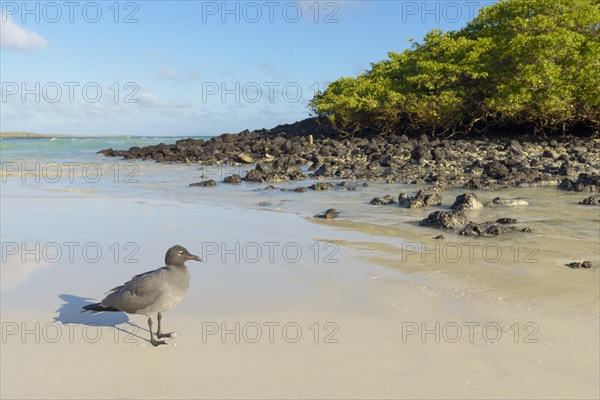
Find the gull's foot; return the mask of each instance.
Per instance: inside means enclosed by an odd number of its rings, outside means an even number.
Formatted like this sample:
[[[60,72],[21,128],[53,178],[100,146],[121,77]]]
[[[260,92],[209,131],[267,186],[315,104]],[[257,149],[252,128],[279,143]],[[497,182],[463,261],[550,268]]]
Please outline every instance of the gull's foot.
[[[165,345],[167,344],[166,341],[158,340],[152,340],[151,343],[154,347],[156,347],[160,345]]]
[[[174,337],[176,336],[174,332],[168,333],[163,333],[157,332],[156,336],[160,339],[161,338],[169,338]]]

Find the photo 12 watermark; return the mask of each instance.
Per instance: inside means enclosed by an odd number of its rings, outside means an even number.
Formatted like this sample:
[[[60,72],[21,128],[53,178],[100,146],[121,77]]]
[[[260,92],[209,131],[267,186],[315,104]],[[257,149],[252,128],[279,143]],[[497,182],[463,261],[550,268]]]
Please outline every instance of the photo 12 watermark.
[[[12,162],[0,162],[0,175],[2,183],[6,183],[10,180],[19,179],[21,183],[45,183],[54,184],[58,183],[79,184],[85,183],[90,184],[95,184],[103,181],[107,182],[131,184],[135,183],[139,183],[139,166],[135,161],[121,162],[115,162],[107,164],[92,162],[81,163],[79,162],[34,162],[30,161]]]
[[[401,328],[401,333],[402,343],[408,343],[412,342],[419,343],[475,343],[479,338],[485,342],[493,344],[498,342],[504,338],[512,341],[515,343],[521,343],[530,344],[539,343],[539,339],[535,336],[539,333],[539,327],[537,323],[533,322],[515,322],[507,326],[503,329],[501,324],[493,321],[485,322],[459,322],[453,321],[432,323],[407,321],[402,323]]]
[[[515,242],[509,245],[503,245],[495,241],[487,242],[464,241],[456,242],[452,241],[431,243],[406,241],[401,244],[401,252],[399,256],[402,263],[439,263],[443,262],[448,263],[476,263],[482,260],[489,263],[507,262],[506,261],[517,263],[538,263],[539,259],[536,257],[539,251],[539,247],[538,243],[531,241],[525,243]]]
[[[46,103],[53,104],[61,102],[66,103],[84,102],[87,103],[97,103],[103,100],[115,103],[130,104],[136,104],[140,103],[138,96],[140,89],[139,85],[135,82],[112,82],[108,85],[97,82],[90,81],[84,82],[68,81],[58,82],[53,81],[49,82],[30,81],[28,82],[19,82],[3,81],[1,84],[1,99],[2,103]]]
[[[221,343],[248,343],[252,344],[260,342],[265,343],[274,343],[278,342],[291,343],[297,343],[303,341],[308,341],[314,343],[321,343],[330,344],[339,343],[338,333],[340,329],[337,323],[333,322],[314,322],[310,324],[304,324],[292,321],[282,322],[267,321],[263,322],[222,322],[204,321],[202,324],[202,343],[216,342]]]
[[[233,81],[205,81],[201,83],[201,99],[202,103],[216,102],[225,103],[254,103],[265,102],[270,104],[277,103],[289,103],[294,104],[306,99],[314,97],[317,93],[321,92],[327,87],[328,83],[316,82],[312,82],[308,84],[303,84],[293,81],[251,81],[247,82]]]
[[[246,242],[203,242],[201,246],[200,257],[204,263],[214,261],[224,263],[247,263],[254,264],[259,263],[280,264],[284,263],[289,264],[309,263],[318,264],[336,264],[341,261],[337,257],[339,250],[339,246],[334,243],[316,241],[308,244],[302,244],[294,241],[282,242],[269,241],[267,242],[258,242],[254,241]]]
[[[47,23],[51,24],[62,23],[86,23],[95,24],[106,21],[118,24],[132,24],[139,23],[140,6],[144,2],[124,1],[1,1],[1,13],[2,23],[5,23],[11,18],[22,23]]]
[[[23,263],[29,262],[55,264],[60,262],[69,263],[98,263],[102,262],[127,263],[138,263],[139,259],[137,258],[140,248],[138,243],[131,241],[121,243],[115,242],[108,244],[101,244],[97,242],[82,242],[76,241],[54,242],[21,242],[3,241],[0,246],[1,248],[1,260],[3,264],[12,261]]]
[[[303,21],[319,24],[335,24],[339,23],[340,2],[332,1],[314,1],[307,0],[303,1],[201,1],[201,23],[244,23],[248,24],[265,23],[290,23],[294,24]]]
[[[12,343],[48,343],[52,344],[59,343],[74,343],[79,342],[92,343],[97,343],[104,338],[113,341],[114,343],[139,344],[146,341],[140,334],[144,334],[139,326],[129,323],[125,323],[112,326],[105,326],[87,322],[81,323],[39,322],[23,322],[3,321],[1,324],[1,341],[3,344]]]

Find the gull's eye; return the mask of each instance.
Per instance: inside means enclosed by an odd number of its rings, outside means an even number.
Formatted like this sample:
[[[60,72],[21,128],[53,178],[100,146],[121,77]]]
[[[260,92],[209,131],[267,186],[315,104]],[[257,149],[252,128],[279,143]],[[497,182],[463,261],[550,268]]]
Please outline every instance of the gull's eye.
[[[180,256],[182,256],[184,252],[183,251],[179,251],[178,254]]]

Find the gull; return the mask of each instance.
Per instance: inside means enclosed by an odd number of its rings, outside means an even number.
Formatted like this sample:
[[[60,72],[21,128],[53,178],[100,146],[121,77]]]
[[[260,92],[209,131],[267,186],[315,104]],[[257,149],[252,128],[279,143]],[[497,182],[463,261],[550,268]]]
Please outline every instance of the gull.
[[[138,314],[147,316],[151,343],[155,347],[167,343],[162,340],[155,340],[153,333],[151,315],[156,314],[158,322],[157,339],[171,337],[174,333],[161,333],[161,325],[162,313],[178,305],[189,288],[190,273],[184,263],[190,260],[201,261],[200,257],[192,254],[186,249],[178,244],[168,249],[165,258],[166,266],[134,276],[131,280],[106,292],[107,296],[101,302],[84,306],[81,312],[91,311],[95,313],[107,311],[120,311],[130,314]]]

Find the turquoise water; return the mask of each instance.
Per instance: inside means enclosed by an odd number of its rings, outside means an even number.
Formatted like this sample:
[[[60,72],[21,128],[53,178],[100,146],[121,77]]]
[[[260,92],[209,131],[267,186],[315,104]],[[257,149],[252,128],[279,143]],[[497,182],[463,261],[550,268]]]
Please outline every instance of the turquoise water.
[[[122,150],[135,146],[140,147],[162,143],[170,144],[189,137],[177,136],[162,137],[150,136],[122,136],[118,137],[105,137],[75,138],[67,137],[45,138],[0,138],[0,157],[2,162],[11,161],[34,160],[75,160],[88,159],[100,150],[110,148]],[[197,139],[208,139],[211,137],[193,137]]]

